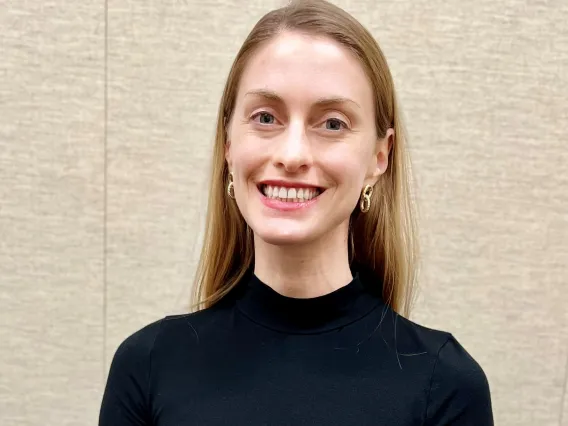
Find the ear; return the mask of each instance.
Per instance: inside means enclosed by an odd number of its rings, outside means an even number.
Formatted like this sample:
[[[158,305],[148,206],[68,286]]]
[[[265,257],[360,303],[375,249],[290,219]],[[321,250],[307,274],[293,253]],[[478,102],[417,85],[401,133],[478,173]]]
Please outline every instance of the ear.
[[[395,134],[393,128],[389,128],[383,138],[379,138],[376,143],[375,154],[375,161],[373,165],[374,167],[372,174],[375,183],[379,176],[386,172],[389,165],[388,162],[390,152],[394,143]]]

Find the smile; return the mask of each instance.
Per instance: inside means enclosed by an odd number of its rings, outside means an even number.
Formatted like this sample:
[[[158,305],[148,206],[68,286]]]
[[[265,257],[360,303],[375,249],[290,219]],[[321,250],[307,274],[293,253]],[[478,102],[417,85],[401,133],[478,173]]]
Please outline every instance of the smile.
[[[269,199],[277,200],[285,202],[291,202],[300,203],[312,200],[323,192],[317,187],[299,187],[299,188],[279,186],[261,184],[258,189]]]

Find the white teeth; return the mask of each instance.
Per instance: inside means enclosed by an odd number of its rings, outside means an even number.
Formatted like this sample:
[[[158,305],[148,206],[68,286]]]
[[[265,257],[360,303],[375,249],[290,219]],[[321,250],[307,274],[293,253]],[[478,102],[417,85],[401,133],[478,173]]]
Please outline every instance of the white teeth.
[[[292,202],[301,202],[309,200],[319,195],[320,191],[315,188],[293,188],[281,187],[266,185],[262,185],[262,191],[266,197],[274,199],[279,199],[283,201]]]

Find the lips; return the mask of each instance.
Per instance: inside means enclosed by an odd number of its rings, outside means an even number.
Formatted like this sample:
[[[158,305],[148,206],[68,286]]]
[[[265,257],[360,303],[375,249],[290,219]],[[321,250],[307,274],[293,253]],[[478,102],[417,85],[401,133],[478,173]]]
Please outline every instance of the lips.
[[[257,186],[259,190],[266,198],[288,202],[305,202],[313,199],[320,195],[323,191],[319,187],[311,186],[293,186],[278,184],[279,185],[267,184],[261,184]]]

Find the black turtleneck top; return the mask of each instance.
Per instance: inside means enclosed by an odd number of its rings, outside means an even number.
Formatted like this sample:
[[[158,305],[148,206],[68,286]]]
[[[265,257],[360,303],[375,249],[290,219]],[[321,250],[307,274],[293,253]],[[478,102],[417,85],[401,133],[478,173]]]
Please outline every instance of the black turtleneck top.
[[[386,425],[391,426],[432,425],[487,426],[493,425],[489,386],[483,370],[451,334],[420,326],[395,313],[381,300],[379,288],[357,273],[350,284],[326,295],[308,299],[297,299],[283,296],[251,274],[228,295],[212,307],[195,313],[166,317],[143,328],[124,340],[114,354],[100,410],[99,426],[211,426],[310,425],[337,426]]]

